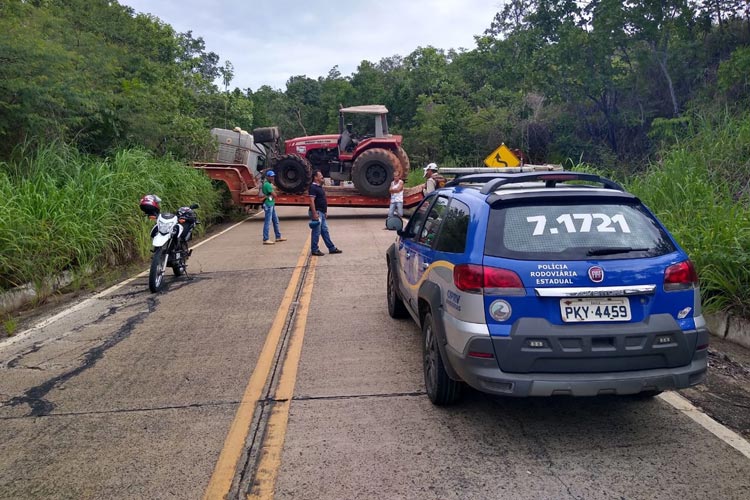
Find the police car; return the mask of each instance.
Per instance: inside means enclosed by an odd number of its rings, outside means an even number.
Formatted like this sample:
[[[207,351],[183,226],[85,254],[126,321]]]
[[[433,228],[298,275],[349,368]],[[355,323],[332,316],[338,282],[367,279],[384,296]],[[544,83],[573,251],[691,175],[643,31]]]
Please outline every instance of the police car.
[[[445,405],[457,402],[464,384],[490,394],[516,396],[591,396],[607,394],[653,396],[664,390],[689,387],[704,381],[707,367],[708,331],[702,314],[697,274],[689,258],[657,218],[632,194],[613,181],[593,174],[530,166],[513,169],[476,169],[475,173],[459,176],[425,198],[386,253],[388,313],[395,318],[412,317],[423,332],[423,362],[426,391],[433,404]]]

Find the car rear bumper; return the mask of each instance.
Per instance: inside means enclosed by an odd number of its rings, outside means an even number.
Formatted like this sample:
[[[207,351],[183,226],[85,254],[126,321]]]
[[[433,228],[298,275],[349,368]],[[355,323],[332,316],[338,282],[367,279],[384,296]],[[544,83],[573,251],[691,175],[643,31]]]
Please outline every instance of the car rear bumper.
[[[467,384],[480,391],[492,394],[518,397],[564,395],[579,396],[593,396],[609,394],[622,395],[629,395],[647,391],[658,391],[685,388],[701,383],[705,380],[707,365],[707,349],[695,351],[692,361],[685,366],[654,369],[626,371],[585,373],[507,373],[500,370],[495,358],[478,358],[447,348],[446,353],[449,362],[455,371]],[[478,337],[468,342],[466,352],[493,352],[487,337]],[[697,332],[698,336],[707,335],[707,332]]]

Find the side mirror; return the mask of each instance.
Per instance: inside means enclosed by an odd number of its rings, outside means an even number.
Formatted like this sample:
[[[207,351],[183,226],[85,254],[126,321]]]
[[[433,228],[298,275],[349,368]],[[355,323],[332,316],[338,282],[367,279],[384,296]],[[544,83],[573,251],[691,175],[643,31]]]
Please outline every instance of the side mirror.
[[[386,223],[386,228],[390,230],[395,230],[399,232],[403,229],[403,222],[401,218],[397,216],[392,216],[387,218]]]
[[[198,206],[200,205],[196,203],[191,205],[190,206],[191,209],[196,209],[201,207]]]

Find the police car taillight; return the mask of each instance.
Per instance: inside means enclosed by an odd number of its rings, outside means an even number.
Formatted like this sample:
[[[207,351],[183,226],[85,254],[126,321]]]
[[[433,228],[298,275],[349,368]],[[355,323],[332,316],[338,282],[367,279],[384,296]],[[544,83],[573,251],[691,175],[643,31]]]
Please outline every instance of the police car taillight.
[[[697,274],[691,260],[687,260],[668,267],[665,272],[664,279],[664,291],[670,291],[685,290],[693,288],[697,288],[699,283]]]
[[[518,275],[514,272],[506,269],[470,264],[462,264],[454,267],[453,276],[455,286],[462,291],[472,293],[482,293],[494,295],[520,295],[525,293],[524,287]]]

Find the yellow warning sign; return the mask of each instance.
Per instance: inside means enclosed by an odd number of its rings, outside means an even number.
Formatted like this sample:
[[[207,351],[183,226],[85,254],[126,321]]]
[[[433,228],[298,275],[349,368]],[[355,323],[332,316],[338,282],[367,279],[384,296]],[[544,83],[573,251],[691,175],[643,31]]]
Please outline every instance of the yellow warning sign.
[[[484,160],[485,165],[489,167],[515,167],[520,165],[521,163],[517,156],[503,143],[499,147],[487,156]]]

